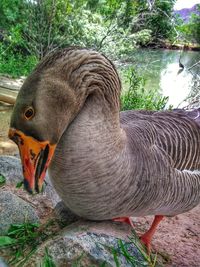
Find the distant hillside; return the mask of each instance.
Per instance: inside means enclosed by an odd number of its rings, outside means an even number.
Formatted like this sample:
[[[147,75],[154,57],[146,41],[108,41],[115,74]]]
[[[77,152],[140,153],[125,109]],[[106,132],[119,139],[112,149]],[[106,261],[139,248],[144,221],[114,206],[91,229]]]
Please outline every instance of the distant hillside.
[[[195,5],[194,6],[190,8],[186,8],[179,10],[175,10],[175,14],[179,14],[181,18],[182,18],[185,23],[187,23],[189,20],[192,13],[195,13],[200,15],[199,11],[197,9],[197,4]]]

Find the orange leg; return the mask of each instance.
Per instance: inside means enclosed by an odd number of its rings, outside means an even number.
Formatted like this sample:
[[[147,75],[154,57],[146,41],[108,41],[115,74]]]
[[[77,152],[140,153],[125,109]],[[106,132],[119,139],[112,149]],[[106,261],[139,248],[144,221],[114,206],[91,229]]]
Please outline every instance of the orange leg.
[[[117,222],[123,222],[128,224],[133,228],[134,228],[133,221],[132,223],[131,217],[119,217],[117,218],[113,218],[112,221]]]
[[[151,248],[151,241],[154,234],[156,230],[158,225],[160,222],[164,217],[165,216],[160,215],[156,215],[152,224],[149,230],[140,237],[141,242],[146,246],[148,254],[150,254]]]

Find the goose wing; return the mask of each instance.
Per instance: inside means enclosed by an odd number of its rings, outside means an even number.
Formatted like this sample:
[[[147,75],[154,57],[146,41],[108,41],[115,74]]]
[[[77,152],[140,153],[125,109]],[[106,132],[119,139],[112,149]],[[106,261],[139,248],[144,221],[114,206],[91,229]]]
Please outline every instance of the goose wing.
[[[186,113],[183,111],[165,111],[161,112],[147,111],[127,111],[120,114],[121,127],[126,131],[130,148],[133,155],[137,154],[134,159],[134,161],[137,157],[138,171],[140,175],[141,186],[145,187],[145,196],[141,196],[141,187],[138,188],[141,197],[139,202],[140,208],[145,214],[152,214],[173,215],[181,213],[189,210],[196,206],[200,201],[200,125],[196,119],[196,113]]]
[[[151,145],[155,145],[160,151],[161,154],[164,150],[166,154],[170,159],[173,167],[179,170],[200,170],[200,109],[196,109],[192,111],[177,110],[171,111],[162,111],[158,112],[154,111],[125,111],[120,113],[120,119],[122,127],[123,128],[134,135],[135,128],[140,130],[140,135],[139,139],[144,142],[145,139],[151,139]]]

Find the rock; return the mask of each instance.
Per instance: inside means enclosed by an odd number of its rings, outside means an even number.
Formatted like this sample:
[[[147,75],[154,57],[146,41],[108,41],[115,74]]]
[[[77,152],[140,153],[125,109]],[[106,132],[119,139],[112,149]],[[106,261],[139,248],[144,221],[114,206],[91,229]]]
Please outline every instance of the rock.
[[[40,221],[35,210],[31,205],[12,193],[8,191],[5,191],[1,190],[0,195],[0,235],[4,235],[7,231],[9,228],[11,224],[22,224],[26,221],[27,222],[35,223]]]
[[[6,179],[6,184],[11,184],[15,185],[19,182],[23,180],[22,170],[20,158],[19,160],[17,157],[11,156],[0,156],[0,174],[4,176]]]
[[[0,174],[4,176],[6,179],[6,184],[8,185],[12,184],[13,185],[17,185],[17,183],[23,181],[23,176],[22,171],[21,160],[18,155],[14,156],[0,156]],[[57,203],[60,202],[60,199],[52,185],[52,184],[47,174],[45,178],[46,184],[45,188],[44,193],[48,199],[51,203],[53,207],[56,206]]]
[[[53,186],[47,172],[45,178],[45,180],[44,185],[45,183],[44,193],[48,199],[51,203],[51,204],[54,208],[61,200]]]
[[[109,222],[88,222],[80,221],[67,227],[56,237],[42,244],[34,255],[26,262],[25,266],[29,267],[34,266],[40,266],[44,261],[45,253],[48,252],[48,256],[54,263],[56,267],[82,266],[83,267],[98,266],[116,267],[116,260],[114,260],[113,251],[113,247],[117,251],[117,255],[119,266],[129,267],[133,266],[148,266],[148,265],[141,253],[132,242],[128,247],[128,251],[135,261],[135,265],[132,264],[126,260],[119,245],[119,237],[125,246],[128,244],[127,239],[127,234],[130,233],[130,227],[126,225]]]
[[[66,225],[68,225],[77,221],[81,219],[78,215],[74,214],[68,207],[66,207],[63,201],[61,201],[57,203],[54,209],[55,215],[56,213],[56,218],[60,219],[58,220],[60,221]]]

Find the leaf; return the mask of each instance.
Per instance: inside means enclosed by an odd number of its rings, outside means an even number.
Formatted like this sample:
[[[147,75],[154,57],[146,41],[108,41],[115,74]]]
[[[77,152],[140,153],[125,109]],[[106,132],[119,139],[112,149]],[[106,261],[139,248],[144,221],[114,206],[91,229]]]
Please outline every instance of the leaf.
[[[0,247],[1,247],[9,245],[14,245],[15,244],[17,240],[9,237],[7,236],[0,236]]]
[[[21,188],[23,186],[24,182],[22,181],[21,181],[16,184],[16,188]]]
[[[1,173],[0,175],[0,186],[2,186],[6,183],[6,179]]]

